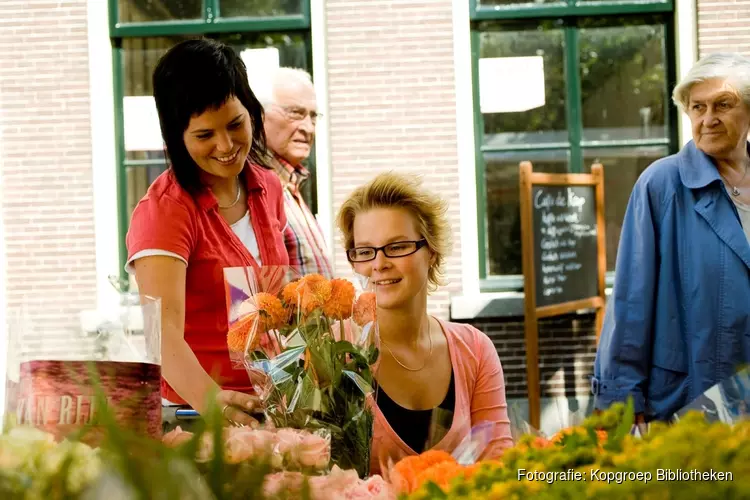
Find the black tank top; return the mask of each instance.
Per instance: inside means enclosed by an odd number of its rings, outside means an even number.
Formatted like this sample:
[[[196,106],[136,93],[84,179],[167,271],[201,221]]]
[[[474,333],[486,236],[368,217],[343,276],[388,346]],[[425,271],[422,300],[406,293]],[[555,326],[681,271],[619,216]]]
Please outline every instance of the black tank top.
[[[455,407],[455,389],[453,373],[451,371],[451,377],[447,394],[444,399],[437,408],[425,410],[410,410],[399,405],[391,399],[383,389],[378,387],[376,401],[387,422],[399,437],[413,450],[417,453],[422,453],[428,445],[433,446],[445,435],[452,425],[453,415]]]

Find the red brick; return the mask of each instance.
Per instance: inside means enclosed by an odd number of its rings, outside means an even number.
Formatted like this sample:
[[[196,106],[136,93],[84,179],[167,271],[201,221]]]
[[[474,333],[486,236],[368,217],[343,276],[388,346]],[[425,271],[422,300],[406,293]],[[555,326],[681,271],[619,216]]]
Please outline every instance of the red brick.
[[[41,340],[39,346],[48,352],[75,354],[78,338],[75,332],[80,310],[94,307],[96,298],[95,247],[90,126],[90,104],[86,0],[41,1],[37,0],[3,0],[0,28],[5,34],[0,40],[0,106],[2,110],[0,164],[4,187],[0,201],[5,229],[7,261],[7,297],[11,315],[20,307],[28,307],[31,322],[38,326],[30,333]]]

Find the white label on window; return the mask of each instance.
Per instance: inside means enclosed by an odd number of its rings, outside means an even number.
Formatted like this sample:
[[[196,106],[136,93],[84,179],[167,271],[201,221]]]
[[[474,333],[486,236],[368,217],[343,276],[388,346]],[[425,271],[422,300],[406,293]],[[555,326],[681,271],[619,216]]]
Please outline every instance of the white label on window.
[[[544,106],[545,102],[545,83],[543,58],[539,56],[522,57],[484,58],[479,60],[479,75],[480,107],[482,114],[495,113],[521,112]]]
[[[127,96],[123,98],[124,118],[124,138],[126,151],[163,151],[163,144],[155,102],[153,96]]]
[[[280,61],[279,50],[275,47],[269,47],[265,48],[259,48],[245,49],[239,54],[245,64],[247,71],[249,85],[254,94],[260,99],[270,98],[272,93],[270,76],[280,67]]]

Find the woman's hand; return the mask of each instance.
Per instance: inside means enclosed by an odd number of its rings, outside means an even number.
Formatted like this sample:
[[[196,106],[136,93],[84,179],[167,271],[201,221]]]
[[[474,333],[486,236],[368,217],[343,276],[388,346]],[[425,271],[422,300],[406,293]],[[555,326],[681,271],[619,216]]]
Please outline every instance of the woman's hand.
[[[222,415],[227,422],[231,424],[249,426],[253,428],[258,427],[259,422],[249,414],[262,410],[260,399],[256,396],[230,390],[220,390],[216,396],[216,400],[222,412]]]

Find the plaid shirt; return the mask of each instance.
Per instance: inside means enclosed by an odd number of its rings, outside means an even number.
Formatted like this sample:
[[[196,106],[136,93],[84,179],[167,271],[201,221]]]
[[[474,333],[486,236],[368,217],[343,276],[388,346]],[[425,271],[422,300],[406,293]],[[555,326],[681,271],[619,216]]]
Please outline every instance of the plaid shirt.
[[[321,230],[316,219],[305,202],[299,189],[300,185],[309,177],[309,173],[303,166],[295,167],[276,155],[272,163],[284,189],[284,196],[285,208],[288,224],[284,234],[285,243],[289,256],[290,265],[298,268],[303,275],[317,273],[329,279],[333,277],[332,267],[329,259],[325,241]]]

